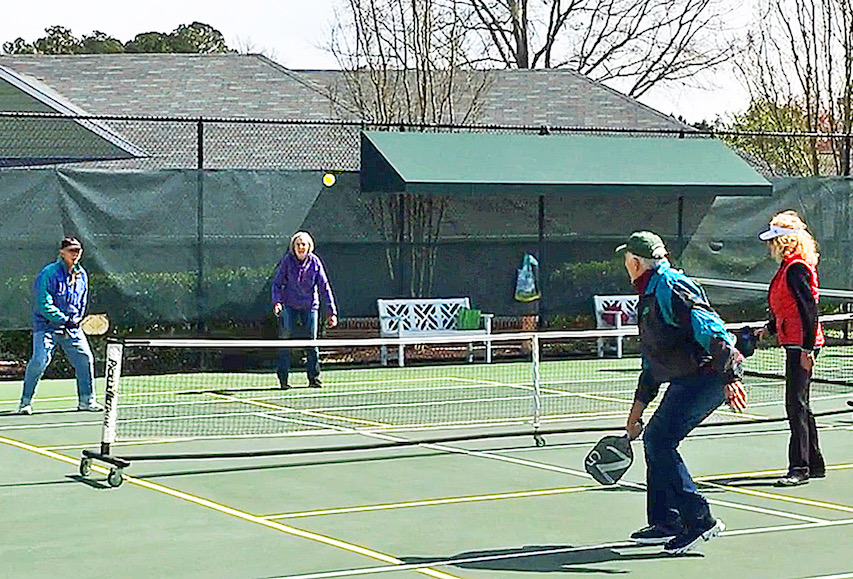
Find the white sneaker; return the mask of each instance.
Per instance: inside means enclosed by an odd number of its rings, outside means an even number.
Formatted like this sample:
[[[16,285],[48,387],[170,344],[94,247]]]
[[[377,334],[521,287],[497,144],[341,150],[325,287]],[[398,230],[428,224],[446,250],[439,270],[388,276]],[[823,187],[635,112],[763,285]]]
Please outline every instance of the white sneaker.
[[[17,414],[24,415],[30,415],[34,412],[33,411],[31,404],[20,404],[17,410]]]
[[[92,403],[88,404],[82,404],[78,405],[78,411],[100,412],[104,410],[103,406],[99,405],[98,403],[93,401]]]

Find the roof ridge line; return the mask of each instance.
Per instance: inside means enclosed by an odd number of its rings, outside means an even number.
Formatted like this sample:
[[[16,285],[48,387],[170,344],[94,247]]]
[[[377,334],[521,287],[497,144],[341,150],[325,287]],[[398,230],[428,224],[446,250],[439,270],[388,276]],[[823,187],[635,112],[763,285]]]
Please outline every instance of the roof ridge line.
[[[298,71],[288,68],[262,54],[255,54],[255,56],[300,84],[328,99],[345,110],[358,116],[360,121],[365,121],[357,109],[335,97],[332,93],[313,81],[303,78]],[[345,71],[332,71],[342,73]]]

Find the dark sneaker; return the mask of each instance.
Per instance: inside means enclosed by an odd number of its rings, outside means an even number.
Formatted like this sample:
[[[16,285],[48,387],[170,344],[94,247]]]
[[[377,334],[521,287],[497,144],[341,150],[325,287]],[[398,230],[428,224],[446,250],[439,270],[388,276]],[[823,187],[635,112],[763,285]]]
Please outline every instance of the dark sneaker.
[[[825,463],[822,456],[816,459],[810,460],[809,478],[825,478],[826,474],[826,470]]]
[[[631,534],[629,538],[639,544],[646,545],[650,545],[665,544],[677,536],[682,531],[679,528],[666,525],[649,525]]]
[[[775,482],[775,486],[780,487],[789,487],[807,484],[810,476],[803,473],[795,472],[787,475],[779,479]]]
[[[322,382],[319,378],[315,378],[310,380],[309,381],[309,387],[314,388],[322,388]]]
[[[280,384],[280,389],[285,390],[287,390],[291,388],[291,386],[290,385],[285,383],[286,384]]]
[[[724,523],[719,519],[710,519],[701,521],[694,524],[671,540],[664,547],[664,552],[671,554],[681,554],[686,552],[693,548],[701,541],[707,541],[716,536],[725,529]]]

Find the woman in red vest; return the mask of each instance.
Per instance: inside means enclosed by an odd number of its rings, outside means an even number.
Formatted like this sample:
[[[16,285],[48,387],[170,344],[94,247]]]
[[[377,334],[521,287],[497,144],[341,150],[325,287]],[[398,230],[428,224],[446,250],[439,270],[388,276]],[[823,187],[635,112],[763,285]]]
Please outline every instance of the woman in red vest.
[[[767,242],[771,256],[781,264],[770,285],[768,300],[770,308],[770,321],[759,333],[760,337],[775,333],[779,344],[786,350],[786,410],[791,432],[788,451],[788,473],[776,482],[776,486],[794,486],[808,483],[809,478],[821,478],[825,476],[825,463],[819,447],[816,424],[809,402],[810,379],[817,354],[825,341],[818,318],[818,277],[816,269],[819,257],[815,240],[807,230],[805,222],[793,211],[785,211],[777,214],[772,218],[768,229],[759,235],[760,239]]]

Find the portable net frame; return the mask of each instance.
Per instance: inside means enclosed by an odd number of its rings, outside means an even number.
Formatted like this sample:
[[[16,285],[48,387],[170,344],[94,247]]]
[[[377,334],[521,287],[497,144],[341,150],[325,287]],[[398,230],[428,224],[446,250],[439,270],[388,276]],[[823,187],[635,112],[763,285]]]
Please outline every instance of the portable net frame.
[[[620,429],[632,402],[640,367],[636,326],[610,330],[535,332],[470,336],[335,340],[285,340],[130,339],[109,341],[107,347],[104,425],[99,452],[84,450],[80,473],[87,474],[93,458],[111,464],[110,484],[121,484],[121,469],[138,460],[238,458],[381,448],[419,444],[530,435],[540,447],[546,434],[607,431]],[[778,406],[784,399],[784,349],[777,347],[762,347],[745,361],[750,412],[746,420],[722,407],[705,422],[711,426],[785,420],[756,414],[764,406]],[[853,313],[821,317],[827,341],[814,373],[812,395],[843,396],[853,391],[853,353],[850,331],[853,326]],[[286,345],[298,364],[300,349],[319,347],[324,387],[311,389],[301,367],[292,368],[289,389],[281,390],[275,370],[275,359]],[[117,454],[119,446],[156,445],[211,440],[249,448],[231,451]],[[611,342],[622,336],[624,358],[597,357],[599,338]],[[381,366],[381,347],[404,348],[406,366]],[[484,339],[492,343],[493,363],[484,363]],[[758,323],[729,324],[731,332]],[[264,448],[285,441],[290,448]]]

